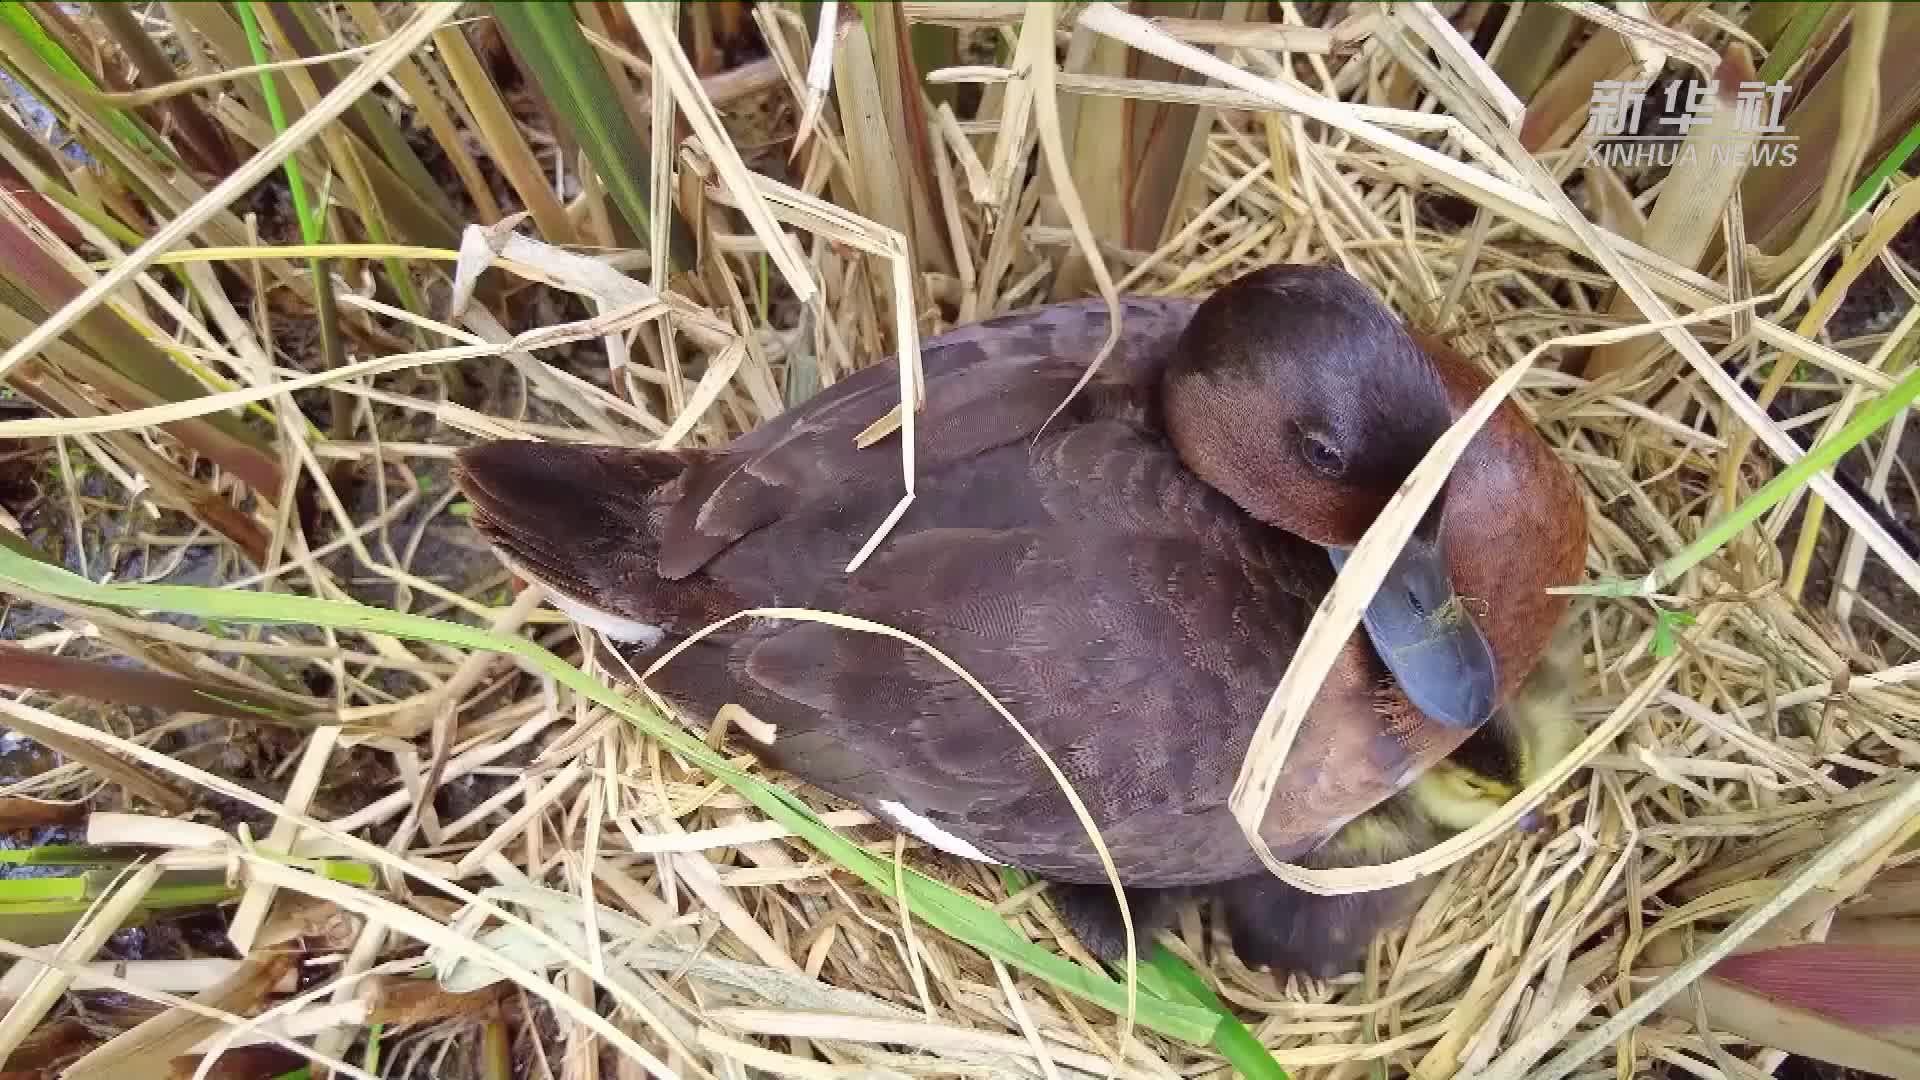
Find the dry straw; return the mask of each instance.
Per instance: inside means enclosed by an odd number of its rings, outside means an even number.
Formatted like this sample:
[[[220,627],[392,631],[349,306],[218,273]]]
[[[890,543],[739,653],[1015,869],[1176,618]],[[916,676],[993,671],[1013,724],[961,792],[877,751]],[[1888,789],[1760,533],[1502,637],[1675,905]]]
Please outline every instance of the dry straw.
[[[651,214],[641,254],[618,249],[604,190],[559,139],[517,118],[467,35],[479,18],[455,4],[416,7],[390,36],[325,53],[343,76],[282,132],[249,110],[261,71],[218,75],[226,23],[179,4],[193,74],[97,98],[119,109],[224,96],[207,112],[257,153],[146,240],[100,234],[98,214],[68,214],[109,258],[43,323],[20,326],[0,372],[74,357],[64,334],[108,299],[144,336],[206,373],[204,392],[115,414],[52,378],[67,416],[0,420],[0,439],[56,439],[68,479],[94,461],[137,515],[141,576],[166,581],[195,552],[211,551],[228,594],[352,599],[567,644],[575,629],[479,549],[442,478],[452,449],[482,436],[666,447],[714,445],[886,352],[901,350],[899,408],[861,437],[901,461],[901,498],[845,572],[856,572],[914,500],[918,341],[946,327],[1075,292],[1194,295],[1275,260],[1339,264],[1482,364],[1492,382],[1362,541],[1269,704],[1232,797],[1241,822],[1256,821],[1331,657],[1465,442],[1501,400],[1513,400],[1579,475],[1593,525],[1588,576],[1621,586],[1575,605],[1585,742],[1482,826],[1397,863],[1327,870],[1267,861],[1277,876],[1316,894],[1428,884],[1420,909],[1370,950],[1364,970],[1324,982],[1246,971],[1195,912],[1160,940],[1296,1075],[1515,1078],[1681,1071],[1746,1079],[1778,1064],[1777,1031],[1708,970],[1717,959],[1792,940],[1859,941],[1919,916],[1910,841],[1920,707],[1910,614],[1920,566],[1869,508],[1825,472],[1678,576],[1661,571],[1803,451],[1794,430],[1834,432],[1908,377],[1910,315],[1888,335],[1816,341],[1868,266],[1885,263],[1920,189],[1905,183],[1800,241],[1756,283],[1737,196],[1708,209],[1733,257],[1710,273],[1674,257],[1714,246],[1704,226],[1676,247],[1636,227],[1682,212],[1593,169],[1578,207],[1563,186],[1584,145],[1527,150],[1542,97],[1508,86],[1514,30],[1482,57],[1435,5],[1395,4],[1322,28],[1235,3],[1221,20],[1140,17],[1111,4],[899,4],[900,40],[850,27],[860,5],[825,4],[814,21],[760,4],[771,99],[790,109],[774,153],[757,152],[718,77],[698,75],[662,5],[583,6],[583,41],[617,78],[611,110],[686,137],[646,161],[648,195],[698,232],[699,266],[669,264],[669,214]],[[382,1052],[392,1068],[442,1071],[465,1044],[493,1074],[523,1051],[560,1075],[591,1076],[601,1049],[649,1076],[1225,1076],[1231,1048],[1182,1042],[1146,1020],[1168,989],[1139,974],[1097,1006],[1007,959],[958,944],[901,901],[933,876],[984,899],[1017,937],[1090,964],[1040,889],[944,860],[781,776],[776,803],[748,794],[753,716],[683,717],[691,738],[643,737],[617,698],[454,637],[410,638],[370,617],[314,626],[199,627],[24,575],[8,591],[63,621],[17,644],[81,657],[117,652],[173,674],[286,702],[302,730],[271,800],[153,748],[194,715],[127,736],[57,715],[46,700],[0,700],[10,727],[59,751],[70,763],[0,791],[0,799],[142,799],[171,813],[210,791],[270,816],[263,836],[101,813],[93,825],[152,854],[108,890],[63,945],[2,950],[44,966],[0,1019],[0,1047],[20,1044],[75,980],[117,988],[168,1010],[93,1052],[81,1075],[99,1075],[156,1044],[194,1052],[266,1040],[351,1077],[369,990],[424,963],[449,995],[497,993],[511,1008],[397,1026]],[[317,173],[344,144],[331,126],[376,84],[409,94],[470,190],[485,158],[527,213],[452,224],[440,239],[285,246],[223,231],[228,202],[293,158]],[[267,560],[240,561],[232,538],[148,512],[171,451],[155,431],[245,408],[273,410],[283,488],[254,521]],[[246,960],[194,995],[93,967],[98,940],[168,867],[230,868],[244,889],[229,935]],[[922,71],[927,88],[978,87],[978,115],[929,98],[923,140],[878,152],[893,127],[835,107],[839,79],[903,69],[841,48],[898,49],[938,27],[960,27],[1011,59]],[[1720,69],[1728,25],[1709,13],[1664,26],[1668,4],[1547,8],[1631,70]],[[354,355],[327,371],[290,362],[275,307],[228,294],[209,262],[261,286],[324,261]],[[1117,157],[1094,100],[1121,105],[1129,140],[1175,122],[1179,177],[1154,214],[1074,170]],[[331,979],[293,996],[244,991],[276,946],[329,919],[367,931],[330,940]],[[434,307],[372,300],[361,270],[394,264],[446,286]],[[1916,501],[1894,422],[1870,447],[1872,498]],[[363,859],[411,897],[352,887],[288,866],[283,855]],[[332,777],[370,755],[391,766],[329,821],[317,809]],[[310,430],[290,402],[307,389],[329,390],[354,413],[350,434]],[[1808,568],[1822,529],[1845,534],[1827,600]],[[506,390],[483,408],[455,402],[446,381],[499,373]],[[287,494],[309,484],[335,535],[312,543]],[[1593,346],[1624,361],[1592,382],[1561,367]],[[479,793],[444,821],[420,793],[459,786]],[[746,615],[827,620],[852,632],[895,633],[831,613],[782,609]],[[516,1048],[501,1017],[518,1009],[551,1019]],[[428,532],[464,551],[453,567],[421,554]],[[333,487],[341,463],[368,467],[359,497]],[[1920,1051],[1875,1035],[1876,1060],[1906,1063]],[[1437,223],[1438,195],[1468,208],[1467,225]],[[386,33],[372,5],[347,4],[360,28]],[[176,271],[196,285],[192,304],[167,289]],[[1845,1030],[1826,1029],[1818,1046],[1846,1054]]]

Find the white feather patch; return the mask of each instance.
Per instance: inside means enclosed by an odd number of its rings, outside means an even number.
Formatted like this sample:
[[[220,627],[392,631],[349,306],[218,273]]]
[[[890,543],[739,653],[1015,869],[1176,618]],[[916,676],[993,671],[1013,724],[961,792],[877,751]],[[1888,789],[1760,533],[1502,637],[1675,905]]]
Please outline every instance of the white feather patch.
[[[613,641],[624,643],[636,643],[646,648],[656,647],[665,636],[661,628],[596,608],[566,597],[553,590],[548,590],[548,600],[559,610],[575,621],[605,635]]]
[[[997,865],[1005,864],[986,855],[970,843],[942,829],[927,818],[892,800],[881,800],[878,807],[894,824],[928,845],[952,855],[974,861]]]

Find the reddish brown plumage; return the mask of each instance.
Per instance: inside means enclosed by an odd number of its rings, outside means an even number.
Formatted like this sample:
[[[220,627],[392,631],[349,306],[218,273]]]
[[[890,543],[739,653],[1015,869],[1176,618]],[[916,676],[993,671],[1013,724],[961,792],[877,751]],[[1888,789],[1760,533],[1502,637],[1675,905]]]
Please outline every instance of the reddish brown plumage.
[[[1498,407],[1486,427],[1469,445],[1449,479],[1443,538],[1455,583],[1462,596],[1479,601],[1478,620],[1504,664],[1501,679],[1502,700],[1512,693],[1546,650],[1570,603],[1570,597],[1548,593],[1548,587],[1577,583],[1584,571],[1588,534],[1585,503],[1575,478],[1511,399]],[[1443,378],[1455,417],[1463,413],[1491,381],[1453,348],[1429,336],[1417,336]]]
[[[1574,477],[1514,403],[1503,402],[1460,459],[1449,479],[1442,534],[1456,588],[1472,604],[1477,621],[1500,661],[1500,702],[1509,698],[1545,651],[1571,600],[1547,588],[1576,583],[1581,577],[1587,545],[1586,509]],[[1401,769],[1406,781],[1455,750],[1472,732],[1425,722],[1397,687],[1367,682],[1370,648],[1357,633],[1316,701],[1315,723],[1305,726],[1289,756],[1267,818],[1267,841],[1293,849],[1319,841],[1378,802],[1377,776],[1371,771]],[[1429,337],[1419,339],[1443,379],[1456,419],[1491,382],[1450,346]],[[1388,745],[1384,752],[1358,714],[1366,706],[1386,722],[1378,730]],[[1368,769],[1340,768],[1342,762],[1367,762]],[[1320,722],[1319,710],[1328,710],[1328,722]]]

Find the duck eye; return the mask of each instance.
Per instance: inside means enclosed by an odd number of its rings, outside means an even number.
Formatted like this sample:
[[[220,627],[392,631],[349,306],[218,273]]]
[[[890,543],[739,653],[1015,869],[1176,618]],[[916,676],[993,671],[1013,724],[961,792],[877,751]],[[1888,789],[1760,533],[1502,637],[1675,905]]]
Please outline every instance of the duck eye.
[[[1339,452],[1323,438],[1310,432],[1302,436],[1302,454],[1309,466],[1328,477],[1338,477],[1344,472],[1345,462]]]

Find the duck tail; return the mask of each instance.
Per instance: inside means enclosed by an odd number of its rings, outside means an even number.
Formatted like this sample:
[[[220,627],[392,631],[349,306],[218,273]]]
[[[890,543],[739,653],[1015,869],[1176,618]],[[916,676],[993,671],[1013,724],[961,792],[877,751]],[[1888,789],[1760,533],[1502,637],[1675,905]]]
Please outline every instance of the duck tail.
[[[689,595],[679,602],[663,588],[657,573],[664,510],[652,496],[678,478],[699,452],[665,452],[613,446],[498,440],[463,449],[456,457],[453,479],[472,504],[471,524],[520,575],[546,588],[555,604],[576,620],[615,639],[652,646],[684,620],[700,618],[705,612],[674,610],[701,596]]]
[[[1419,883],[1354,894],[1322,896],[1295,888],[1263,871],[1256,875],[1223,883],[1214,888],[1215,901],[1221,905],[1234,950],[1243,964],[1252,969],[1266,968],[1277,974],[1293,972],[1324,979],[1363,968],[1368,947],[1379,933],[1410,917],[1424,893]]]

